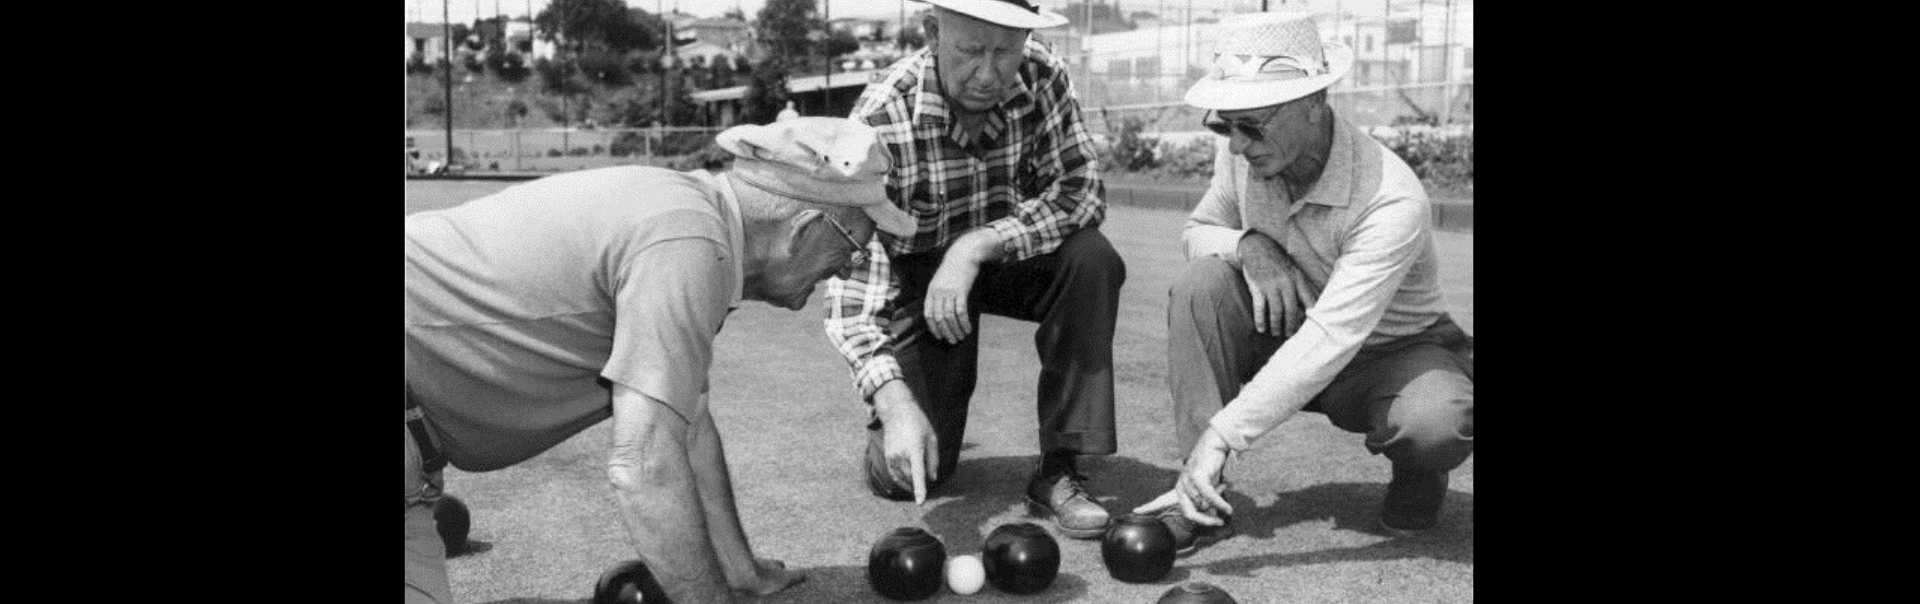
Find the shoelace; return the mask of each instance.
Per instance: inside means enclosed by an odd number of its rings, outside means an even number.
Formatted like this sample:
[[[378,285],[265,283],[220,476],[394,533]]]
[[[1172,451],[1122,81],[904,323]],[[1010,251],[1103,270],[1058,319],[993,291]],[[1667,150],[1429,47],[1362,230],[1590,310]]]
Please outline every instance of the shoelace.
[[[1076,497],[1085,497],[1091,501],[1091,496],[1082,484],[1086,478],[1073,471],[1069,471],[1065,476],[1065,481],[1069,490],[1066,499],[1071,500]]]

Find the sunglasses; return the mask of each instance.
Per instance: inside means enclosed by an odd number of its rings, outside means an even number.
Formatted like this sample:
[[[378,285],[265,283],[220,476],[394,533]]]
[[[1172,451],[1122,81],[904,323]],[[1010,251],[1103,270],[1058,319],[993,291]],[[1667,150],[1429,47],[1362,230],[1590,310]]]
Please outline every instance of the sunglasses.
[[[853,250],[849,253],[848,261],[844,268],[838,273],[839,277],[844,279],[849,277],[852,270],[864,266],[868,258],[866,247],[857,242],[851,235],[849,231],[828,213],[822,212],[822,217],[826,219],[835,229],[840,234],[853,246]]]
[[[1208,111],[1202,118],[1203,126],[1209,130],[1221,136],[1230,138],[1236,131],[1251,141],[1262,141],[1265,137],[1262,129],[1282,112],[1277,108],[1264,119],[1257,123],[1240,120],[1228,120],[1219,117],[1217,111]]]

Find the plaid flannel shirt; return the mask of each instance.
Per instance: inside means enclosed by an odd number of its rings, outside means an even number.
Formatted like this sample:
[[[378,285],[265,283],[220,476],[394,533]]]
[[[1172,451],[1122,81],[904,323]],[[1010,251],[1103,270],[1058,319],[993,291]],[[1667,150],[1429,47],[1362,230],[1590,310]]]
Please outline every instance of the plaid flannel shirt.
[[[947,103],[939,91],[934,55],[926,48],[893,64],[884,80],[868,84],[850,117],[875,127],[893,162],[885,187],[888,197],[918,220],[918,234],[904,240],[879,232],[869,245],[869,262],[846,278],[828,280],[826,334],[851,366],[854,383],[865,401],[884,383],[902,376],[887,331],[889,319],[899,306],[900,279],[892,272],[889,256],[942,251],[955,239],[973,229],[991,228],[1003,242],[1004,261],[1018,261],[1053,252],[1074,230],[1099,224],[1106,213],[1092,141],[1082,125],[1081,112],[1064,64],[1038,42],[1028,41],[1019,73],[1022,80],[1011,97],[989,112],[981,133],[971,138],[951,128]]]

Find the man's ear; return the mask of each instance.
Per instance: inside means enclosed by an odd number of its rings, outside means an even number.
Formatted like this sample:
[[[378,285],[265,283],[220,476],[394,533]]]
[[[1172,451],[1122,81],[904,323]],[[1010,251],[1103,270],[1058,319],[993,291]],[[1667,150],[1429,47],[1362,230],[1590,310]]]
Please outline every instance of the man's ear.
[[[808,224],[824,215],[823,211],[816,209],[805,209],[797,212],[787,220],[795,227],[796,232]]]
[[[922,17],[922,25],[924,34],[924,38],[928,47],[932,47],[936,44],[938,36],[938,20],[933,10]]]

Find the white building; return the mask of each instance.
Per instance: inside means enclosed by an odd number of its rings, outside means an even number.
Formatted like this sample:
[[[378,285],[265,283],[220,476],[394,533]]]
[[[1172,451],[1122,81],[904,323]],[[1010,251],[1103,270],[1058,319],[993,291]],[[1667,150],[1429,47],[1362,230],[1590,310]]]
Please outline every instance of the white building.
[[[433,65],[445,55],[445,30],[442,25],[425,23],[411,22],[406,24],[407,59],[409,62],[415,53],[419,53],[428,65]]]
[[[507,22],[506,35],[510,48],[517,53],[524,43],[530,50],[526,60],[530,61],[541,58],[552,59],[556,52],[556,45],[549,41],[538,38],[535,34],[533,24],[522,17],[511,19]]]
[[[1325,15],[1320,22],[1323,34],[1354,49],[1356,57],[1354,71],[1335,88],[1454,82],[1471,82],[1473,78],[1473,1],[1453,1],[1450,16],[1447,3],[1424,2],[1395,7],[1390,15]]]
[[[1393,8],[1391,15],[1320,14],[1316,16],[1324,40],[1341,42],[1356,51],[1354,68],[1331,90],[1398,85],[1472,82],[1473,59],[1473,1],[1453,1],[1450,22],[1447,3],[1428,2]],[[1177,101],[1182,90],[1209,67],[1220,27],[1219,23],[1186,23],[1183,15],[1170,15],[1157,22],[1162,26],[1087,36],[1084,50],[1074,36],[1055,46],[1077,75],[1091,75],[1089,83],[1076,83],[1093,93],[1095,104],[1123,105]]]

